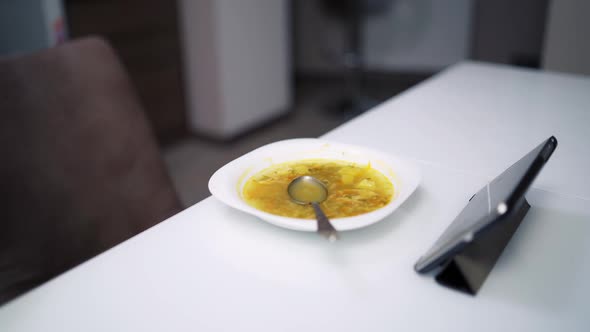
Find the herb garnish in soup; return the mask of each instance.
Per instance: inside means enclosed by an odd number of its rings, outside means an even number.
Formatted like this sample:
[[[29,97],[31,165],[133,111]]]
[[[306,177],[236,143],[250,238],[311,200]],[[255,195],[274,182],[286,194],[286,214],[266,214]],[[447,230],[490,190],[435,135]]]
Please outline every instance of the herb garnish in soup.
[[[290,182],[299,176],[308,175],[315,177],[324,183],[328,189],[328,198],[320,205],[328,218],[338,218],[354,216],[376,210],[388,204],[392,200],[394,189],[392,183],[380,172],[372,168],[370,164],[362,165],[344,161],[323,159],[313,159],[277,164],[261,171],[250,178],[243,187],[242,196],[248,204],[258,209],[272,214],[296,218],[314,219],[315,215],[312,207],[297,204],[291,201],[288,195],[287,188]]]

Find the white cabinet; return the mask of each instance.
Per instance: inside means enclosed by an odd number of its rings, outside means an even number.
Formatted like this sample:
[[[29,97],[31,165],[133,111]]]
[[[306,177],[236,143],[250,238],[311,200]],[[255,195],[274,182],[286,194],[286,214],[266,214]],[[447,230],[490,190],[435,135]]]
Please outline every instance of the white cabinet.
[[[231,138],[278,116],[289,110],[291,98],[290,77],[290,38],[288,28],[288,2],[284,0],[180,0],[179,5],[184,67],[185,91],[187,98],[188,118],[191,129],[195,132],[219,139]]]

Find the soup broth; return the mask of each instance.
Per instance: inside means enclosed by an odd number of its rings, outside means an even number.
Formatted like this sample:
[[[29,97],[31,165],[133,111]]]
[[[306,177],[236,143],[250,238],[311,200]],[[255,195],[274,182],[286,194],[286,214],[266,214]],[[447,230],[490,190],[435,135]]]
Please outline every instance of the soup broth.
[[[344,161],[334,160],[314,159],[283,163],[272,166],[259,172],[247,180],[243,188],[242,197],[248,204],[260,210],[277,215],[296,218],[314,219],[315,215],[312,207],[308,205],[301,205],[293,202],[288,195],[287,188],[290,182],[299,176],[308,175],[312,176],[323,182],[328,190],[328,198],[320,204],[328,218],[338,218],[354,216],[376,210],[386,205],[391,201],[394,191],[393,184],[380,172],[372,168],[370,164],[362,165]]]

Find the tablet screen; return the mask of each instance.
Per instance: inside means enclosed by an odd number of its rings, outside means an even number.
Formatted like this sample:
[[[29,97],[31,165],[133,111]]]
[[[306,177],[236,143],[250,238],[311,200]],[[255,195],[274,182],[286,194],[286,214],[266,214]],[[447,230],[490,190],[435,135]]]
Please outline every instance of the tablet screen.
[[[426,272],[444,262],[462,248],[463,245],[471,241],[478,232],[498,220],[521,202],[526,191],[540,170],[554,150],[557,144],[555,137],[550,137],[477,192],[452,223],[420,260],[416,264],[415,269],[419,272]]]

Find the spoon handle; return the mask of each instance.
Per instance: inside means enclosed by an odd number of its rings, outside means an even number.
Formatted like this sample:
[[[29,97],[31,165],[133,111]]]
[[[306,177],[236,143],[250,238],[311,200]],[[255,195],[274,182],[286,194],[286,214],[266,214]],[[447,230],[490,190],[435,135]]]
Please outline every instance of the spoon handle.
[[[318,233],[326,238],[332,242],[333,242],[339,238],[338,233],[320,207],[318,203],[312,202],[312,205],[314,209],[317,221],[318,229]]]

